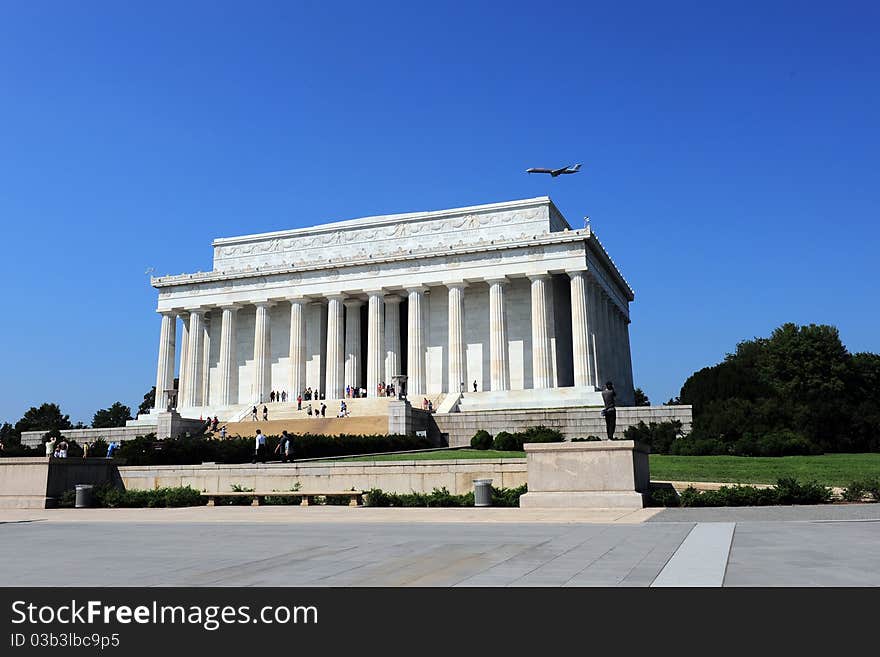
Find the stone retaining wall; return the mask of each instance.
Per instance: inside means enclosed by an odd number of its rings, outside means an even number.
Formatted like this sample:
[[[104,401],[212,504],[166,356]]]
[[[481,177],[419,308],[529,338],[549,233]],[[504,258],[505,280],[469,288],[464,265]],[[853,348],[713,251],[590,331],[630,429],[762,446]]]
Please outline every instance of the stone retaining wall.
[[[476,411],[433,415],[440,432],[448,435],[448,446],[453,447],[469,445],[471,437],[482,428],[494,436],[501,431],[520,431],[530,427],[542,425],[560,430],[567,440],[591,435],[604,437],[606,429],[604,419],[599,408],[574,407],[576,408],[488,411]],[[681,420],[684,434],[690,432],[692,421],[692,407],[688,405],[670,406],[618,407],[616,435],[621,436],[626,429],[642,421],[646,423],[676,420]]]
[[[446,487],[452,494],[463,494],[473,490],[473,479],[491,478],[495,487],[513,488],[526,484],[526,459],[463,459],[457,460],[350,462],[342,461],[286,464],[158,466],[120,466],[119,472],[126,487],[132,489],[148,489],[170,486],[191,486],[201,491],[215,493],[231,492],[233,483],[260,492],[277,490],[286,492],[299,482],[301,490],[313,492],[379,488],[388,492],[407,493],[414,492],[430,492],[435,488]]]

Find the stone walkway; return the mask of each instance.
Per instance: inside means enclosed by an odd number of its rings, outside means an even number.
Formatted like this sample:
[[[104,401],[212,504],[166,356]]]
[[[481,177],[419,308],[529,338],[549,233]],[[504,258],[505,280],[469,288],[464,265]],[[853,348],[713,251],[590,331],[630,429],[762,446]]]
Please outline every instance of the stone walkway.
[[[824,507],[779,507],[759,509],[716,509],[644,510],[634,513],[592,512],[592,522],[553,513],[529,515],[518,509],[349,509],[345,507],[234,507],[203,509],[0,511],[0,580],[7,586],[515,586],[595,586],[880,585],[880,505]]]

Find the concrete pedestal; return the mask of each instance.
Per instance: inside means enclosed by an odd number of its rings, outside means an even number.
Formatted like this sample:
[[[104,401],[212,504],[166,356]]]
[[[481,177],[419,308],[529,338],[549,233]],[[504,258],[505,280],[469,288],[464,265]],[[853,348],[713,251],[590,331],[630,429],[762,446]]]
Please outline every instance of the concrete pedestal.
[[[599,441],[593,442],[537,443],[526,444],[528,492],[520,498],[520,508],[643,508],[645,495],[649,490],[650,479],[648,459],[649,449],[646,445],[633,441]]]

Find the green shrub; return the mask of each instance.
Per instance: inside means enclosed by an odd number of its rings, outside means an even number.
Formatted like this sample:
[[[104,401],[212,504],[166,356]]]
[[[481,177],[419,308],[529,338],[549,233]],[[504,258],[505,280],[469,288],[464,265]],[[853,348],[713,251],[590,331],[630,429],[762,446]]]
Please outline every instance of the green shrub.
[[[515,434],[520,444],[529,443],[541,443],[564,442],[564,437],[560,431],[545,426],[528,427],[525,431]]]
[[[570,442],[590,442],[601,441],[601,438],[593,435],[590,435],[586,437],[581,437],[573,438]]]
[[[831,489],[814,481],[807,482],[803,484],[799,483],[795,478],[788,477],[778,479],[775,490],[777,497],[776,504],[786,505],[801,504],[820,504],[829,502],[831,499]]]
[[[506,451],[522,451],[522,443],[518,441],[514,435],[506,431],[500,431],[495,437],[493,443],[493,447],[495,450]]]
[[[537,443],[560,442],[564,442],[564,436],[557,430],[543,426],[537,426],[528,428],[520,432],[512,433],[505,431],[500,432],[496,435],[492,445],[495,450],[510,451],[524,451],[523,445],[526,443]]]
[[[519,499],[523,494],[527,493],[527,483],[515,488],[498,488],[492,487],[491,491],[492,495],[492,505],[498,507],[519,507]]]
[[[177,507],[200,506],[205,504],[206,500],[202,498],[199,491],[188,486],[184,487],[172,487],[149,490],[122,490],[109,485],[95,487],[93,492],[96,506],[111,508]]]
[[[435,488],[431,493],[416,493],[402,494],[385,492],[380,489],[372,489],[366,493],[366,505],[373,507],[474,507],[474,495],[472,491],[462,495],[453,495],[444,487],[439,489]],[[517,507],[519,503],[519,497],[527,491],[526,485],[514,489],[492,488],[492,500],[494,506],[505,507]]]
[[[254,455],[254,437],[236,437],[220,440],[200,436],[175,438],[158,441],[153,434],[123,442],[115,455],[126,460],[128,465],[184,465],[211,462],[232,464],[252,462]],[[427,438],[415,436],[395,435],[376,436],[368,435],[302,435],[293,437],[293,450],[296,459],[316,458],[425,449],[433,446]],[[280,436],[267,436],[266,460],[275,458],[274,451],[280,440]],[[106,455],[106,447],[103,453],[94,455]]]
[[[831,499],[831,490],[815,482],[799,483],[795,478],[780,478],[775,487],[765,488],[741,485],[723,486],[719,489],[701,492],[691,487],[682,492],[680,499],[681,506],[704,507],[733,506],[757,506],[828,503]]]
[[[659,422],[651,422],[646,425],[642,420],[636,425],[628,427],[624,432],[624,438],[628,440],[635,440],[644,443],[650,447],[652,453],[659,453],[664,454],[668,453],[672,445],[681,434],[683,426],[679,420]]]
[[[471,439],[470,444],[472,448],[480,450],[487,450],[492,448],[493,444],[492,436],[486,431],[481,429],[477,431]]]
[[[854,481],[842,491],[842,497],[845,501],[852,502],[861,502],[866,497],[867,493],[863,482]]]
[[[652,484],[649,492],[647,496],[646,505],[649,507],[676,507],[680,506],[679,497],[674,487],[670,484]]]

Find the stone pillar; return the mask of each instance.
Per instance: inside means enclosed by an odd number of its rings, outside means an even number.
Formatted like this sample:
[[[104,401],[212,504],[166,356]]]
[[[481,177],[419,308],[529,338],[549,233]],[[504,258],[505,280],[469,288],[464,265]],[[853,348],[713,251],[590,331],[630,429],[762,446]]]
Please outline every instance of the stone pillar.
[[[531,283],[531,312],[532,334],[533,388],[538,389],[552,387],[552,359],[548,320],[548,304],[550,300],[550,276],[546,274],[529,276]]]
[[[165,411],[168,407],[168,396],[165,391],[173,388],[175,357],[176,329],[176,315],[172,312],[164,312],[161,316],[161,323],[158,358],[156,389],[154,404],[154,409],[158,411]]]
[[[183,397],[180,407],[188,408],[201,406],[202,363],[202,352],[203,330],[202,326],[203,314],[200,310],[191,310],[189,316],[188,347],[187,352],[184,384],[182,393]]]
[[[624,391],[624,383],[622,376],[620,345],[620,334],[618,317],[619,311],[613,299],[609,295],[608,302],[608,310],[609,332],[610,345],[609,352],[612,358],[611,377],[620,396]]]
[[[448,359],[446,392],[454,394],[459,393],[466,377],[466,346],[464,340],[464,292],[467,284],[463,282],[446,283],[448,290]]]
[[[592,374],[596,387],[601,387],[603,383],[600,372],[598,344],[598,329],[599,325],[598,316],[598,285],[594,279],[588,282],[588,295],[589,335],[591,354],[591,361],[593,370]]]
[[[574,385],[578,387],[593,386],[593,371],[590,354],[591,350],[590,339],[591,335],[588,308],[586,272],[582,271],[569,272],[570,280],[571,313],[572,323],[572,345]]]
[[[385,326],[383,293],[379,291],[370,291],[368,300],[367,371],[366,389],[369,397],[378,397],[378,387],[380,382],[385,382],[385,360],[386,356],[385,339]]]
[[[210,311],[206,311],[204,315],[202,326],[202,352],[201,356],[202,362],[200,389],[200,398],[202,406],[210,406],[210,366],[211,344],[210,330],[211,320],[211,315]]]
[[[222,307],[219,363],[218,404],[222,406],[226,406],[238,403],[238,397],[237,392],[234,388],[234,378],[236,362],[236,320],[237,308],[233,306]]]
[[[361,346],[360,333],[361,329],[360,312],[362,301],[354,299],[344,301],[345,313],[345,351],[344,382],[345,386],[350,386],[353,391],[361,386]]]
[[[631,396],[629,389],[629,383],[627,375],[626,357],[625,350],[625,319],[622,311],[615,303],[612,307],[612,315],[614,322],[614,326],[616,374],[620,381],[620,395],[623,401],[629,400]]]
[[[606,370],[605,378],[612,381],[616,387],[620,385],[616,359],[615,340],[613,316],[614,311],[612,299],[605,293],[603,293],[602,311],[603,315],[603,327],[602,343],[605,353],[605,372]]]
[[[178,381],[177,408],[182,407],[182,405],[187,378],[187,364],[189,353],[189,312],[179,314],[181,321],[181,340],[180,359]]]
[[[507,322],[504,292],[507,279],[489,279],[489,326],[490,348],[490,387],[491,391],[504,390],[509,390],[510,386]]]
[[[344,350],[343,297],[340,295],[328,297],[327,340],[326,388],[325,393],[327,399],[338,399],[343,397],[344,387],[344,362],[343,358]]]
[[[290,368],[288,392],[288,400],[294,400],[306,389],[306,330],[305,301],[301,299],[291,299],[289,358]]]
[[[408,358],[407,385],[407,392],[408,398],[425,394],[425,376],[424,325],[422,303],[426,287],[407,288],[408,296],[408,345],[407,354]]]
[[[254,343],[253,403],[264,403],[269,401],[269,394],[271,386],[271,350],[270,317],[269,311],[271,303],[266,302],[256,303],[256,311]]]
[[[634,385],[630,339],[629,334],[629,327],[630,321],[628,317],[623,317],[623,342],[624,364],[624,376],[628,387],[628,391],[632,401],[634,402]]]
[[[401,297],[394,295],[389,295],[384,298],[385,312],[385,322],[384,326],[385,342],[385,386],[392,384],[392,376],[402,374],[401,367],[400,307]]]

